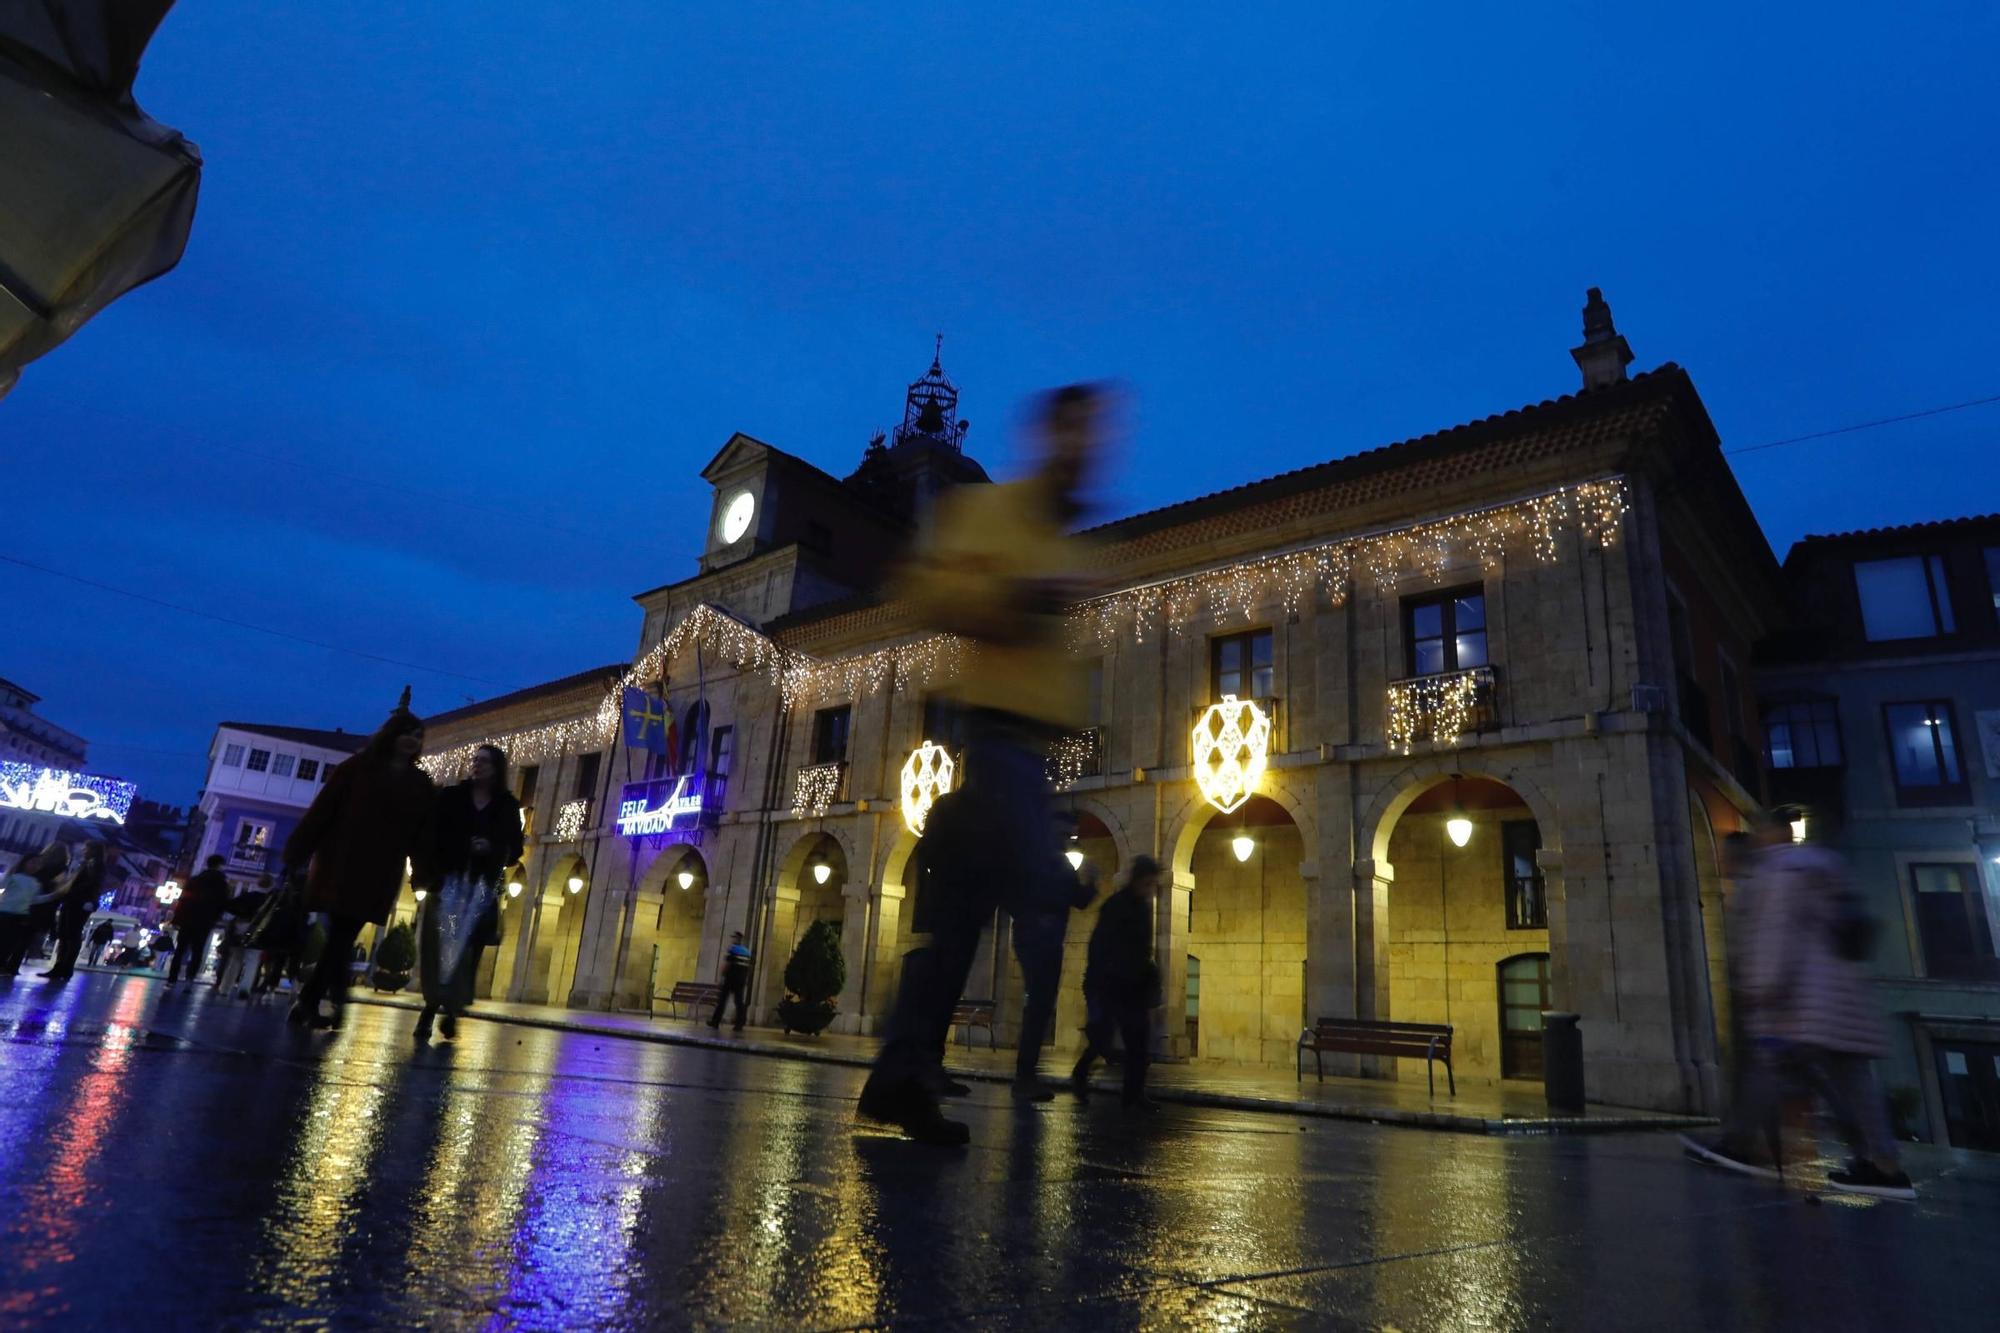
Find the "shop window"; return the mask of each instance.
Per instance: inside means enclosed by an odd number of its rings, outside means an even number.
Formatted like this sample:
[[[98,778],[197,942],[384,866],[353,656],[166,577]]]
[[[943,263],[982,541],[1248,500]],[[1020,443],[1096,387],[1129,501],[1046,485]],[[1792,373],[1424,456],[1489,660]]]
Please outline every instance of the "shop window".
[[[1239,698],[1267,699],[1273,694],[1274,679],[1272,630],[1264,629],[1211,639],[1212,697],[1217,700],[1229,694]]]
[[[820,710],[815,715],[812,737],[812,762],[816,764],[846,760],[852,709],[849,704]]]
[[[1854,577],[1861,605],[1865,635],[1871,642],[1933,637],[1956,631],[1942,557],[1934,555],[1855,562]]]
[[[1545,885],[1537,857],[1540,845],[1538,825],[1533,819],[1504,821],[1501,826],[1501,844],[1506,900],[1506,923],[1508,929],[1547,929]]]
[[[1498,983],[1501,1018],[1501,1073],[1503,1078],[1541,1078],[1542,1070],[1541,1014],[1552,1007],[1548,953],[1518,955],[1498,964]]]
[[[1474,587],[1419,599],[1409,599],[1403,604],[1408,673],[1412,676],[1426,676],[1487,665],[1489,660],[1487,628],[1483,592]]]
[[[1980,892],[1976,866],[1963,863],[1911,864],[1914,913],[1922,951],[1925,976],[1937,978],[2000,980],[2000,960],[1995,957],[1992,926],[1985,895]]]
[[[1957,750],[1952,708],[1948,702],[1937,700],[1886,704],[1884,710],[1899,804],[1908,805],[1960,804],[1969,799],[1968,788]]]
[[[1766,760],[1772,769],[1802,769],[1837,767],[1843,763],[1836,704],[1831,698],[1772,705],[1765,709],[1763,723]]]

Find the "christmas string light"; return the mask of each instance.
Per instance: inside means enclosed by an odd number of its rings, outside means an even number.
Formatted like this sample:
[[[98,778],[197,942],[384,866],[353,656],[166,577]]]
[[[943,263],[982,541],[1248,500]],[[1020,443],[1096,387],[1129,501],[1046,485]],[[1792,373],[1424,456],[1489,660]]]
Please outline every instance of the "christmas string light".
[[[553,827],[554,836],[559,840],[568,841],[580,840],[584,831],[589,802],[587,798],[579,798],[566,803],[559,808]]]
[[[818,818],[824,816],[838,793],[845,765],[838,761],[802,766],[796,773],[792,811],[794,818]]]
[[[1063,788],[1077,781],[1097,767],[1100,739],[1098,730],[1094,728],[1059,736],[1050,746],[1046,759],[1047,778],[1055,788]]]
[[[1384,736],[1389,747],[1407,756],[1419,734],[1435,741],[1451,740],[1467,731],[1482,690],[1492,684],[1491,668],[1481,667],[1462,671],[1392,682],[1387,688]]]

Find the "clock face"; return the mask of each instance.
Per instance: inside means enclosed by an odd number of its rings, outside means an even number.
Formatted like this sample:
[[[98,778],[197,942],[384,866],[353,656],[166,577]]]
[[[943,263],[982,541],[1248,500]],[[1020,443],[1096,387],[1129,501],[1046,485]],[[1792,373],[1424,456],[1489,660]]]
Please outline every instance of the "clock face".
[[[743,491],[732,497],[726,504],[722,512],[718,527],[719,536],[725,544],[732,544],[738,541],[749,531],[755,510],[755,498],[749,491]]]

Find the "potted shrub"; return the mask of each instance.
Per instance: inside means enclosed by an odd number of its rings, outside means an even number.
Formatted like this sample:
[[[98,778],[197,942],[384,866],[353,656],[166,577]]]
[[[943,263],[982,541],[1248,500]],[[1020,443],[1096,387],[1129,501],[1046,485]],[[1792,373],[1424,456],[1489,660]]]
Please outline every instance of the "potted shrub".
[[[417,952],[413,934],[407,923],[398,922],[388,932],[376,953],[371,983],[378,992],[394,992],[402,990],[408,983],[415,965]]]
[[[788,995],[778,1006],[778,1016],[785,1031],[814,1036],[830,1024],[836,1009],[835,1001],[845,984],[846,972],[839,927],[832,923],[817,920],[809,927],[786,966],[783,979]]]

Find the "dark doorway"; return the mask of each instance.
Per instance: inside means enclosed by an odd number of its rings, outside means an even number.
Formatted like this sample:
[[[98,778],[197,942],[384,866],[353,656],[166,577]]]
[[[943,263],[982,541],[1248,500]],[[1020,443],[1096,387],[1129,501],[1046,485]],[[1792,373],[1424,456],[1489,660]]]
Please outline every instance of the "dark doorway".
[[[1551,1007],[1548,954],[1526,954],[1501,961],[1498,971],[1501,1029],[1501,1073],[1503,1078],[1539,1079],[1543,1074],[1541,1014]]]

